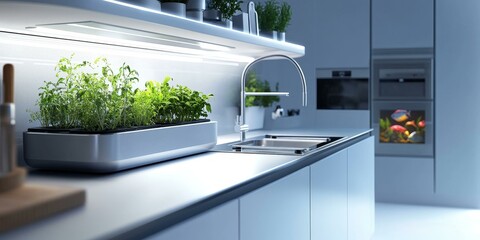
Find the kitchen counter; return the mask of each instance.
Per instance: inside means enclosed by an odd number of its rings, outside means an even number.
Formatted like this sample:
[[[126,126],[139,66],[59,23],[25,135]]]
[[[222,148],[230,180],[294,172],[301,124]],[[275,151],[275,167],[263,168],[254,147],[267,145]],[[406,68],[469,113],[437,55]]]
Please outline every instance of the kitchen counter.
[[[82,239],[137,238],[149,235],[247,193],[296,171],[369,136],[371,129],[332,129],[326,130],[298,129],[297,130],[265,131],[247,132],[247,138],[265,134],[284,134],[336,136],[348,136],[348,140],[334,147],[303,156],[254,154],[211,152],[204,153],[107,175],[37,171],[30,172],[27,181],[33,183],[79,187],[87,190],[87,199],[84,206],[71,210],[0,235],[0,239]],[[235,141],[239,138],[238,134],[219,136],[219,143]]]

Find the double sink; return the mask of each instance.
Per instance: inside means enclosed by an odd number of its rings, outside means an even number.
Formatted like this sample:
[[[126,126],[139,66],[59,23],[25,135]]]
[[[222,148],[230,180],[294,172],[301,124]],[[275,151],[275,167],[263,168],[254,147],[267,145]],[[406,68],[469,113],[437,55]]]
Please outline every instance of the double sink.
[[[329,136],[328,137],[322,136],[308,136],[286,135],[264,135],[256,138],[248,139],[243,142],[237,142],[218,145],[212,150],[215,151],[227,152],[246,153],[280,154],[285,155],[303,155],[320,148],[335,143],[344,138],[345,137]]]

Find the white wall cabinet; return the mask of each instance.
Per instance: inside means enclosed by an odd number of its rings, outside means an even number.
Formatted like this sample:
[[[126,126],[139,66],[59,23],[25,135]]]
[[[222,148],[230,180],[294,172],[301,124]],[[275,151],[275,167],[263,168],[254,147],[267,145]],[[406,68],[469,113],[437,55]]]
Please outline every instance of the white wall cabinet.
[[[433,47],[434,31],[434,0],[372,0],[372,48],[408,48]]]
[[[309,168],[307,167],[245,195],[240,198],[240,240],[263,240],[267,239],[284,240],[306,240],[310,239],[310,207]]]
[[[147,240],[190,240],[194,239],[217,240],[238,240],[239,233],[238,224],[238,199],[230,201],[192,218],[164,230],[147,238]]]
[[[370,0],[323,0],[315,2],[315,13],[314,20],[311,24],[316,26],[314,47],[316,63],[316,68],[350,68],[355,67],[368,68],[370,64]],[[303,4],[303,0],[298,2]]]
[[[311,175],[311,240],[323,240],[328,239],[343,240],[347,240],[347,154],[347,150],[343,150],[321,160],[310,167]]]
[[[347,149],[348,157],[348,240],[365,240],[370,239],[374,232],[375,208],[374,167],[374,137],[369,137],[369,138],[353,145]]]

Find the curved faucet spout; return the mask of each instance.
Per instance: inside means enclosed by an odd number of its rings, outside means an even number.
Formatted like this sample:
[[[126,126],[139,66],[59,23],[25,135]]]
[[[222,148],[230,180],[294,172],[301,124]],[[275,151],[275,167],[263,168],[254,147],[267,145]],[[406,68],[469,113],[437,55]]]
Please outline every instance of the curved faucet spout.
[[[238,124],[240,128],[240,140],[243,142],[245,139],[246,131],[248,131],[248,125],[244,122],[246,121],[245,114],[245,100],[247,93],[245,92],[246,76],[251,67],[256,63],[267,59],[278,58],[282,58],[288,60],[294,65],[298,73],[299,73],[302,85],[302,105],[307,107],[307,89],[306,80],[303,71],[298,63],[292,58],[286,55],[278,54],[273,54],[275,55],[270,55],[259,58],[253,61],[246,65],[242,73],[241,82],[241,98],[240,115]],[[284,93],[280,93],[277,95],[287,95]],[[270,94],[275,95],[275,92]]]

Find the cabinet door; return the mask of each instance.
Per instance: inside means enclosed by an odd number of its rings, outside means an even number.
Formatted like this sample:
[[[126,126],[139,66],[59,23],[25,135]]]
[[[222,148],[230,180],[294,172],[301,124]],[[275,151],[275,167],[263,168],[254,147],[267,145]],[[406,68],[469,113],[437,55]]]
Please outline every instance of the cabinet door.
[[[309,166],[254,191],[245,195],[240,198],[240,240],[265,240],[269,239],[280,240],[310,240],[310,204],[309,197],[310,193],[309,186]]]
[[[433,47],[434,9],[434,0],[372,0],[372,48],[402,48]]]
[[[305,23],[315,25],[315,33],[313,46],[306,46],[309,54],[314,50],[316,67],[325,68],[350,68],[354,67],[369,68],[370,48],[370,0],[324,0],[320,1],[316,0],[314,4],[307,3],[303,0],[301,1],[294,1],[301,5],[314,6],[315,10],[313,21]]]
[[[311,240],[323,240],[327,239],[334,240],[347,240],[347,150],[343,150],[323,159],[311,166]]]
[[[238,200],[233,200],[226,203],[176,225],[147,238],[149,240],[190,240],[194,239],[217,240],[239,240],[238,219]]]
[[[375,211],[374,182],[374,137],[370,137],[347,148],[348,154],[348,240],[365,240],[370,239],[373,235],[374,229]]]

